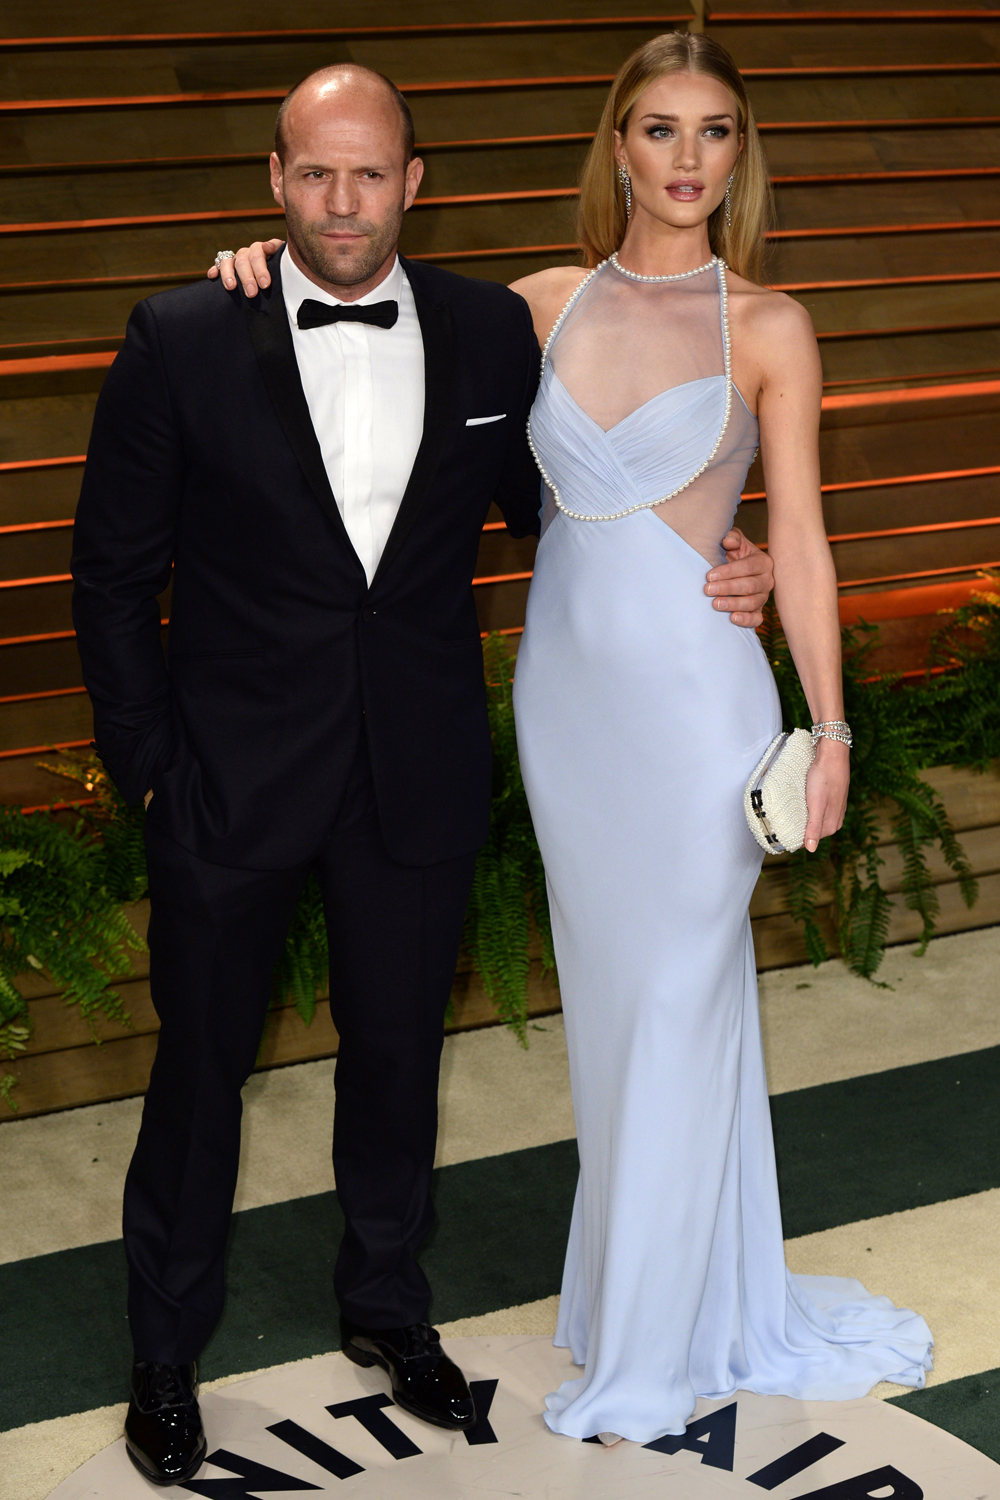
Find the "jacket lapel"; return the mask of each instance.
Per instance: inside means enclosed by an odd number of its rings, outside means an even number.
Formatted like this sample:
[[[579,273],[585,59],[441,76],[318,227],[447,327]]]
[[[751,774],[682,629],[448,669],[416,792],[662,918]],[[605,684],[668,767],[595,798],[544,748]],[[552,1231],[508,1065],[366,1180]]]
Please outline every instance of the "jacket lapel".
[[[402,500],[372,582],[372,588],[379,582],[411,530],[424,504],[447,441],[453,417],[457,379],[454,332],[450,305],[446,300],[438,300],[430,290],[421,266],[400,258],[414,296],[424,350],[425,399],[422,437]]]
[[[280,255],[271,265],[271,287],[260,290],[254,299],[243,299],[250,335],[259,367],[280,424],[310,487],[360,568],[361,563],[352,545],[331,488],[301,382],[281,286],[281,259]]]

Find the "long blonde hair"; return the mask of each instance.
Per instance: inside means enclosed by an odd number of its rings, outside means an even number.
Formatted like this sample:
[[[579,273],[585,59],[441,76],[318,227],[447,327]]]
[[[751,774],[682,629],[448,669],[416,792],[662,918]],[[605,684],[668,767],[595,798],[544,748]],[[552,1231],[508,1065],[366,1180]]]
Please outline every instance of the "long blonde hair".
[[[582,173],[576,229],[589,267],[597,265],[621,246],[627,226],[625,199],[615,161],[615,131],[624,135],[633,106],[641,92],[656,79],[678,71],[715,78],[729,90],[737,104],[737,129],[745,137],[730,190],[731,224],[727,226],[724,203],[708,217],[710,247],[737,274],[758,283],[762,278],[766,232],[772,222],[773,202],[766,163],[743,79],[726,49],[710,37],[700,33],[672,32],[656,37],[633,52],[616,74]]]

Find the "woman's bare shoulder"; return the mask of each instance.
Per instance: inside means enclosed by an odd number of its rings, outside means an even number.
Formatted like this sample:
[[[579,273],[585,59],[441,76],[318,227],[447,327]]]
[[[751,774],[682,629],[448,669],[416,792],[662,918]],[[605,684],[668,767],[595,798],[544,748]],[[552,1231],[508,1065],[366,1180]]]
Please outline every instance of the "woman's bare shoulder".
[[[552,267],[519,279],[511,284],[511,289],[523,297],[529,304],[537,336],[540,344],[544,343],[564,306],[590,272],[582,268],[581,267]]]
[[[776,291],[738,276],[727,269],[726,276],[730,315],[738,317],[748,331],[757,336],[769,338],[790,338],[796,342],[806,339],[814,341],[815,335],[810,315],[802,305],[784,292]]]
[[[510,284],[512,290],[517,292],[530,302],[562,296],[565,301],[579,285],[590,273],[581,267],[567,266],[554,266],[519,279]]]

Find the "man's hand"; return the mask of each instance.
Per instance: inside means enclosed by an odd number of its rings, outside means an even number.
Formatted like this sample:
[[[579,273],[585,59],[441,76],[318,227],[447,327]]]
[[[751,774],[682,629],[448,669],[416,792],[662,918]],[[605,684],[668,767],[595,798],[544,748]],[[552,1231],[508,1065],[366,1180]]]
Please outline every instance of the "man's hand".
[[[734,528],[722,539],[722,546],[727,554],[727,562],[712,569],[707,575],[705,593],[712,596],[714,609],[730,612],[732,623],[755,630],[763,622],[762,610],[773,588],[773,565],[768,555],[748,541],[739,528]]]
[[[270,276],[267,267],[267,259],[281,249],[285,242],[279,238],[263,242],[255,242],[248,247],[241,247],[236,253],[235,260],[227,258],[221,262],[219,267],[211,266],[206,273],[209,279],[220,277],[227,291],[236,288],[238,276],[246,296],[251,297],[257,294],[258,286],[266,288],[270,283]]]

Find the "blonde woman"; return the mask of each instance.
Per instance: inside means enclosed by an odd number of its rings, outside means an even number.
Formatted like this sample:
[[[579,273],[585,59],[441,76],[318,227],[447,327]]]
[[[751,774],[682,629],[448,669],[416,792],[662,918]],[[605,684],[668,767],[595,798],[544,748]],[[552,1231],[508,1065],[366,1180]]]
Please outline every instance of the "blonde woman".
[[[704,604],[704,569],[716,566],[758,443],[764,456],[777,603],[820,737],[808,785],[808,848],[841,826],[849,778],[849,731],[843,720],[835,576],[821,513],[818,452],[821,376],[816,340],[804,309],[759,283],[769,196],[766,168],[742,79],[725,50],[705,36],[672,33],[639,48],[616,76],[583,176],[578,226],[590,269],[553,268],[513,284],[530,306],[545,362],[528,432],[546,484],[543,523],[514,688],[522,769],[546,869],[567,1034],[581,1166],[555,1339],[584,1371],[547,1398],[546,1422],[561,1435],[644,1442],[683,1432],[698,1396],[721,1397],[739,1388],[816,1400],[861,1396],[882,1378],[919,1387],[930,1364],[931,1337],[924,1320],[847,1280],[791,1276],[784,1263],[748,908],[762,857],[742,814],[743,785],[781,723],[775,683],[756,635]],[[271,242],[237,263],[260,275]]]
[[[548,1398],[547,1424],[560,1434],[644,1441],[682,1432],[698,1396],[723,1396],[738,1388],[815,1400],[862,1396],[881,1378],[922,1386],[932,1338],[923,1320],[847,1280],[791,1276],[784,1263],[748,907],[762,858],[741,810],[745,782],[781,723],[775,683],[757,637],[700,606],[704,563],[715,564],[759,444],[765,468],[776,601],[820,737],[808,785],[808,848],[841,826],[849,781],[849,732],[843,718],[836,582],[820,504],[818,440],[822,370],[806,311],[758,281],[770,197],[765,165],[743,81],[726,51],[706,36],[672,33],[646,44],[626,61],[615,80],[582,177],[578,230],[591,270],[551,269],[514,284],[530,304],[545,360],[529,431],[548,492],[514,688],[523,775],[546,868],[565,1017],[581,1163],[556,1336],[584,1372]]]

